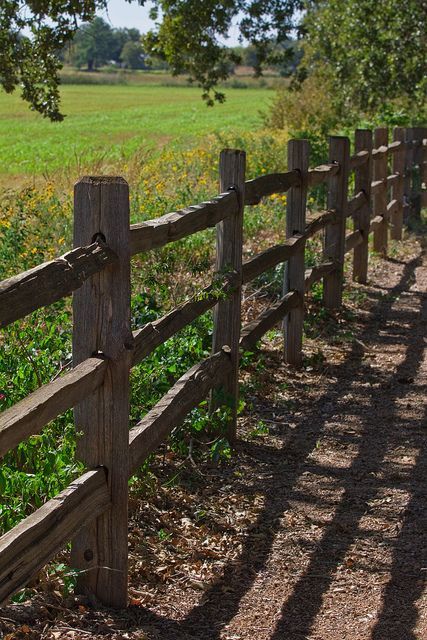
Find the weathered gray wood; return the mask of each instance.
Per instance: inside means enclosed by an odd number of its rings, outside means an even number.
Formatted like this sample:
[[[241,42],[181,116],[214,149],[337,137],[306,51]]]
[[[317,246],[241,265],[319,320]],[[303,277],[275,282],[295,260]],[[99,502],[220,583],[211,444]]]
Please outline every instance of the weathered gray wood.
[[[39,433],[46,424],[62,413],[93,392],[102,384],[107,367],[107,362],[99,358],[89,358],[63,376],[39,388],[24,399],[0,414],[0,456],[4,455],[7,451],[15,447],[21,442],[32,435]]]
[[[143,463],[149,454],[153,452],[166,438],[174,428],[179,426],[188,413],[204,399],[212,388],[227,378],[233,366],[228,348],[224,347],[224,349],[194,366],[176,382],[170,390],[165,395],[129,433],[130,469],[130,475],[134,474]]]
[[[360,230],[356,230],[346,236],[345,241],[345,253],[349,252],[361,244],[362,244],[364,236]]]
[[[140,362],[151,353],[160,345],[217,304],[218,300],[230,296],[236,287],[240,285],[240,276],[234,272],[223,277],[214,278],[214,282],[197,294],[190,300],[158,319],[145,325],[140,329],[133,332],[134,346],[132,366]]]
[[[387,183],[387,186],[392,186],[399,181],[400,177],[401,177],[400,174],[396,173],[394,173],[389,175],[388,175],[386,179]]]
[[[377,193],[381,193],[386,186],[387,182],[386,183],[386,177],[385,179],[373,180],[371,184],[371,195],[373,196],[379,194]],[[385,159],[386,156],[381,157]]]
[[[134,255],[151,249],[160,247],[216,225],[220,221],[234,215],[239,210],[239,203],[235,192],[220,193],[220,195],[210,201],[196,205],[147,221],[131,225],[130,230],[130,253]]]
[[[421,207],[427,207],[427,127],[424,127],[423,129],[421,149],[421,159],[420,157],[421,164],[420,168],[421,178]]]
[[[332,177],[329,182],[328,197],[328,207],[337,210],[337,223],[326,226],[324,251],[326,259],[336,263],[336,268],[324,278],[323,300],[326,308],[331,309],[339,308],[342,303],[343,272],[345,243],[345,232],[347,212],[350,147],[348,137],[331,137],[329,147],[329,159],[331,163],[337,163],[340,168],[339,173]]]
[[[274,246],[260,253],[243,263],[242,272],[242,280],[243,284],[249,282],[259,275],[281,263],[286,261],[293,255],[300,251],[305,242],[305,237],[301,235],[292,237],[287,240],[282,244]]]
[[[89,277],[105,268],[108,264],[112,264],[117,258],[111,248],[101,241],[93,242],[88,246],[79,247],[51,261],[44,263],[18,275],[0,282],[0,329],[41,307],[51,304],[70,294],[81,286]]]
[[[421,194],[422,184],[423,164],[424,156],[423,139],[426,133],[426,128],[420,127],[414,127],[412,130],[412,136],[414,141],[413,160],[414,171],[412,175],[411,202],[412,214],[419,219],[421,215]]]
[[[374,193],[373,206],[373,212],[375,216],[379,215],[383,216],[383,222],[376,227],[374,231],[373,247],[375,251],[379,253],[383,256],[387,256],[388,238],[388,226],[387,203],[388,198],[387,191],[388,159],[387,154],[381,154],[376,160],[373,165],[373,175],[374,181],[383,181],[383,183],[377,192],[373,186],[372,193]],[[378,147],[388,146],[388,129],[385,127],[375,129],[374,135],[375,145]]]
[[[353,217],[355,213],[365,205],[367,201],[367,199],[364,191],[360,191],[348,201],[347,210],[347,217]]]
[[[385,158],[388,154],[389,149],[388,144],[382,144],[378,142],[376,137],[374,137],[376,147],[372,150],[372,157],[374,161],[374,165],[377,160],[381,160]]]
[[[331,177],[339,172],[339,166],[336,164],[324,164],[308,170],[308,186],[312,187],[320,184],[327,181]]]
[[[242,283],[244,284],[252,280],[259,275],[281,263],[286,261],[292,256],[297,254],[304,246],[307,239],[325,227],[329,223],[335,219],[336,214],[334,210],[327,210],[315,216],[307,223],[303,234],[298,234],[289,238],[282,244],[274,246],[260,253],[243,263],[242,272]]]
[[[306,240],[311,237],[324,228],[329,224],[334,223],[337,219],[337,211],[333,209],[329,209],[314,216],[307,221],[304,233],[303,235]]]
[[[49,501],[0,538],[0,605],[15,592],[27,585],[29,581],[75,534],[81,526],[86,524],[107,510],[110,504],[110,497],[107,485],[105,470],[101,468],[86,473],[70,484],[68,488]]]
[[[395,139],[393,142],[388,145],[388,152],[389,154],[400,153],[404,148],[404,141],[399,138],[400,139]]]
[[[398,207],[398,202],[396,199],[392,199],[387,205],[387,212],[389,216],[389,217],[395,213]]]
[[[127,600],[127,570],[128,548],[127,541],[129,390],[129,375],[133,342],[130,326],[129,186],[122,178],[108,177],[81,179],[75,186],[75,214],[74,241],[78,246],[101,233],[118,257],[118,262],[108,267],[77,291],[74,297],[73,357],[75,366],[95,353],[102,353],[109,363],[103,385],[75,408],[76,429],[83,434],[78,440],[77,455],[88,467],[104,466],[107,470],[112,506],[108,513],[99,517],[93,524],[83,528],[73,542],[72,553],[72,565],[83,570],[78,583],[78,590],[93,593],[103,604],[114,607],[125,607]]]
[[[216,270],[220,272],[231,269],[240,274],[242,273],[243,221],[245,195],[245,172],[246,156],[243,151],[228,149],[221,151],[220,160],[220,188],[222,192],[232,189],[236,192],[239,202],[239,206],[233,216],[217,224],[217,247]],[[228,345],[231,350],[231,356],[232,368],[223,384],[223,391],[231,408],[231,416],[228,427],[228,436],[231,442],[236,438],[238,395],[239,345],[241,321],[241,286],[238,286],[229,299],[218,302],[214,310],[213,353],[220,351],[223,346]]]
[[[403,210],[403,218],[405,222],[408,219],[411,213],[411,195],[412,175],[413,159],[414,151],[412,143],[412,128],[406,127],[403,134],[405,142],[404,163],[404,170],[403,203],[404,201]]]
[[[355,247],[353,257],[353,280],[362,283],[367,283],[369,248],[369,232],[371,209],[372,158],[371,152],[372,148],[372,130],[359,129],[355,131],[355,148],[356,152],[363,149],[368,151],[368,159],[366,163],[355,170],[355,193],[364,193],[364,201],[362,207],[356,210],[353,215],[354,225],[354,229],[361,232],[362,236],[362,241],[359,245]]]
[[[283,292],[285,296],[292,291],[296,291],[299,297],[300,304],[292,309],[286,316],[284,322],[284,356],[287,363],[300,368],[302,361],[302,345],[304,310],[304,259],[305,243],[302,243],[299,252],[289,258],[285,268]],[[306,205],[308,185],[309,153],[309,144],[307,140],[289,140],[288,145],[288,168],[299,171],[301,178],[300,184],[290,189],[287,200],[286,225],[286,234],[287,238],[298,235],[303,235],[306,228]]]
[[[360,167],[368,161],[371,155],[371,150],[367,149],[363,149],[359,151],[356,151],[354,155],[351,156],[349,166],[350,171]]]
[[[325,262],[310,268],[305,271],[304,284],[305,282],[305,290],[306,292],[310,289],[312,285],[331,273],[336,269],[337,264],[331,261],[327,261]]]
[[[261,176],[252,180],[246,181],[245,186],[245,205],[257,205],[263,198],[276,193],[282,193],[287,191],[291,187],[298,184],[300,178],[298,172],[294,171],[290,171],[285,173],[281,173],[269,174]]]
[[[370,225],[369,232],[375,232],[375,230],[379,228],[379,226],[383,224],[383,216],[379,215],[377,216],[376,216],[371,220]]]
[[[264,334],[280,322],[283,322],[284,317],[294,308],[301,305],[300,295],[295,291],[291,291],[284,296],[276,303],[270,306],[264,311],[253,321],[247,324],[242,330],[240,344],[241,348],[246,350],[254,347]]]

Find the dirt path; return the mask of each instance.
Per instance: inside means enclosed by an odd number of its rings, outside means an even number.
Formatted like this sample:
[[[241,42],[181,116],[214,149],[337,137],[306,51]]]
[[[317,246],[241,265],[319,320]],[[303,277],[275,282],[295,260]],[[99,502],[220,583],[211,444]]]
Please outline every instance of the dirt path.
[[[426,408],[427,362],[425,351],[427,308],[427,263],[414,239],[402,244],[397,258],[374,262],[369,287],[355,287],[346,302],[348,318],[331,320],[323,337],[307,340],[308,361],[302,373],[292,374],[281,362],[280,341],[265,343],[261,362],[244,377],[250,404],[241,420],[237,458],[221,472],[206,468],[199,474],[183,474],[175,487],[162,483],[172,469],[159,466],[159,483],[155,498],[148,498],[135,507],[131,525],[132,561],[131,589],[132,605],[125,613],[91,612],[81,600],[64,603],[75,607],[68,612],[44,596],[31,605],[10,606],[3,614],[16,622],[2,625],[11,638],[140,638],[170,640],[420,640],[427,638],[427,600],[424,590],[427,573],[426,446],[427,423]],[[350,334],[345,334],[350,311],[353,315]],[[49,612],[49,622],[42,625],[43,611]]]

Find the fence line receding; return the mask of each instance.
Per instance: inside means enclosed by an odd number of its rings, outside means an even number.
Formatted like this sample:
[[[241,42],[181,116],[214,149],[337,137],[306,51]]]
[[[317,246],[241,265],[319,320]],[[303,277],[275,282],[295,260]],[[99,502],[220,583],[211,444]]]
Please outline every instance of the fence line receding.
[[[353,250],[353,280],[367,282],[369,233],[373,232],[373,247],[385,257],[389,238],[401,240],[404,216],[417,215],[426,203],[427,129],[397,127],[390,142],[388,129],[356,130],[353,156],[347,137],[330,137],[328,163],[309,169],[309,144],[302,139],[288,142],[288,171],[245,180],[245,152],[227,149],[220,154],[220,195],[206,202],[141,223],[129,225],[129,188],[123,178],[85,177],[75,186],[74,249],[65,255],[0,283],[0,328],[73,293],[73,369],[51,383],[46,384],[0,415],[0,456],[43,428],[47,423],[71,407],[75,409],[76,429],[83,434],[78,440],[78,455],[89,471],[0,538],[0,603],[24,586],[68,541],[72,539],[71,565],[80,571],[78,589],[93,593],[102,604],[118,607],[127,605],[127,573],[128,479],[196,406],[215,388],[224,388],[231,405],[228,434],[231,441],[236,437],[239,359],[241,350],[252,349],[268,330],[283,321],[285,361],[298,367],[301,363],[305,292],[315,283],[323,279],[323,303],[329,310],[341,307],[344,255]],[[130,332],[130,278],[131,256],[157,248],[216,225],[216,273],[211,284],[199,294],[158,319]],[[213,349],[211,355],[186,372],[136,426],[129,430],[129,371],[152,351],[209,309],[214,309]],[[242,262],[244,207],[257,204],[267,195],[288,192],[284,241]],[[285,263],[283,297],[247,325],[241,328],[241,286],[280,263]],[[328,187],[327,209],[306,220],[307,190],[323,183]],[[321,264],[306,270],[304,260],[306,241],[321,230],[324,236]],[[349,177],[353,175],[354,193],[349,195]],[[346,218],[353,220],[353,229],[347,234]]]

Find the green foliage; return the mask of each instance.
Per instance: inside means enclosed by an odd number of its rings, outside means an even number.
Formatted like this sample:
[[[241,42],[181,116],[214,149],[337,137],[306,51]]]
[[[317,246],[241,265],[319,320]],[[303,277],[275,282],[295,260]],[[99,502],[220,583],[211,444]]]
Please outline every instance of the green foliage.
[[[372,0],[320,0],[308,2],[308,9],[304,22],[306,32],[305,45],[305,62],[308,72],[329,70],[333,83],[337,104],[348,112],[373,112],[397,100],[414,111],[425,105],[426,88],[427,42],[426,36],[427,4],[418,0],[386,0],[379,2]]]
[[[19,85],[22,98],[30,104],[32,108],[52,120],[57,121],[63,118],[59,110],[58,71],[61,66],[57,54],[72,37],[77,29],[76,19],[87,21],[93,18],[97,8],[105,7],[105,0],[87,0],[83,3],[78,0],[52,0],[48,2],[33,0],[26,2],[22,0],[2,0],[0,7],[0,84],[6,92],[11,93]],[[29,31],[30,35],[22,35],[23,31]]]
[[[167,61],[174,73],[188,73],[191,80],[199,85],[208,104],[212,104],[214,99],[223,102],[224,94],[217,90],[217,84],[228,77],[238,59],[234,52],[222,43],[237,21],[241,34],[257,49],[257,71],[260,72],[263,65],[287,56],[287,50],[278,51],[271,42],[283,42],[290,34],[294,25],[294,12],[302,7],[302,0],[244,0],[221,2],[209,0],[202,3],[197,0],[153,0],[152,16],[159,20],[155,29],[144,36],[144,47],[153,56]],[[9,94],[18,86],[22,86],[22,97],[32,108],[52,120],[63,119],[59,109],[58,72],[61,66],[58,53],[71,41],[77,30],[79,22],[95,21],[96,29],[103,31],[102,38],[104,44],[98,44],[85,38],[91,27],[82,27],[88,69],[95,68],[106,56],[106,43],[107,32],[100,18],[95,18],[96,10],[107,7],[109,0],[52,0],[45,2],[30,0],[3,0],[0,6],[0,83]],[[30,30],[30,37],[21,35],[24,29]],[[144,5],[146,0],[139,0],[139,4]]]
[[[145,59],[143,49],[140,43],[131,41],[127,41],[124,45],[121,51],[120,56],[120,60],[125,68],[134,69],[145,69]]]
[[[87,66],[87,71],[92,71],[103,65],[109,60],[113,58],[114,38],[113,29],[101,17],[95,17],[91,23],[84,25],[77,30],[73,41],[72,56],[72,60],[77,67]]]

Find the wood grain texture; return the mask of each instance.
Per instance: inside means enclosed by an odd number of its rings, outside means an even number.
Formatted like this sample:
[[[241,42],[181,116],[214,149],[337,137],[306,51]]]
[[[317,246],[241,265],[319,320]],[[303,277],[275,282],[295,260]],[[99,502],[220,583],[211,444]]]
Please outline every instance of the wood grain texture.
[[[305,287],[305,292],[309,291],[309,290],[313,284],[319,281],[327,275],[331,273],[336,269],[337,265],[332,261],[327,261],[315,266],[305,271],[304,281]]]
[[[101,241],[97,241],[85,246],[81,246],[54,260],[44,263],[18,275],[0,282],[0,329],[36,310],[57,301],[70,294],[77,289],[91,276],[114,262],[117,258],[111,248]]]
[[[279,264],[288,260],[293,255],[300,251],[305,242],[305,238],[301,235],[291,237],[282,244],[274,246],[261,252],[243,263],[242,272],[242,280],[243,284],[249,282],[259,275]]]
[[[369,151],[369,156],[367,162],[355,170],[354,178],[355,182],[355,193],[364,193],[364,201],[361,207],[356,209],[353,213],[353,227],[355,231],[360,231],[362,235],[362,242],[355,247],[353,257],[353,280],[362,283],[367,283],[369,252],[369,233],[371,210],[372,159],[371,154],[373,141],[372,136],[372,131],[367,129],[359,129],[355,131],[355,149],[357,153],[361,149]]]
[[[114,607],[125,607],[127,600],[127,572],[128,550],[127,538],[129,393],[129,375],[133,342],[130,324],[129,185],[121,178],[110,177],[88,177],[81,180],[75,185],[75,207],[74,242],[78,245],[101,233],[118,257],[118,261],[95,276],[74,294],[73,307],[74,320],[73,341],[73,357],[75,366],[95,353],[102,353],[108,363],[103,385],[75,408],[76,429],[83,434],[78,440],[77,455],[89,468],[104,466],[108,473],[108,484],[112,506],[108,513],[100,516],[93,524],[83,528],[73,542],[72,553],[72,565],[84,571],[78,579],[78,590],[93,593],[103,604]]]
[[[107,484],[105,470],[101,468],[86,473],[70,484],[68,488],[49,501],[0,538],[0,605],[15,592],[28,584],[31,578],[58,552],[63,549],[66,543],[75,535],[79,528],[106,511],[110,505],[110,496]]]
[[[218,196],[209,201],[167,214],[161,217],[147,221],[131,225],[130,230],[130,251],[132,255],[165,245],[191,235],[195,233],[214,226],[221,221],[237,213],[240,207],[236,192],[230,191]]]
[[[329,224],[336,222],[337,218],[337,213],[335,209],[329,209],[319,213],[307,220],[304,233],[303,235],[305,239],[307,239],[313,236],[319,231],[323,229]]]
[[[331,176],[336,175],[339,171],[339,166],[336,164],[324,164],[308,170],[308,186],[312,187],[323,183],[327,181]]]
[[[213,283],[194,296],[191,300],[181,305],[164,316],[152,322],[148,323],[141,328],[133,332],[134,344],[132,367],[141,361],[167,340],[207,311],[216,305],[219,299],[223,299],[230,296],[241,283],[239,274],[235,272],[214,278]]]
[[[326,308],[331,309],[341,308],[342,300],[343,270],[345,243],[345,232],[347,212],[350,147],[348,137],[331,137],[329,145],[329,162],[339,164],[340,171],[330,179],[328,190],[328,207],[337,210],[337,223],[326,226],[324,250],[325,258],[335,263],[336,267],[331,273],[324,278],[323,302]]]
[[[256,205],[265,197],[269,196],[276,193],[282,193],[287,191],[293,186],[298,185],[300,178],[298,172],[294,171],[288,171],[290,172],[280,173],[268,174],[245,182],[245,205]]]
[[[373,176],[374,182],[382,181],[383,183],[377,191],[374,185],[372,187],[372,193],[374,194],[373,203],[373,210],[374,216],[382,215],[383,219],[382,224],[378,225],[374,230],[373,249],[384,257],[387,255],[388,245],[388,220],[387,207],[388,195],[387,186],[388,164],[388,158],[387,154],[381,154],[376,159],[373,165]],[[386,127],[376,128],[374,134],[374,142],[377,147],[387,147],[388,143],[388,130]]]
[[[356,247],[362,244],[364,236],[360,230],[356,230],[349,234],[345,236],[345,253],[348,253]]]
[[[373,148],[372,153],[372,157],[375,162],[374,163],[379,160],[383,160],[388,154],[388,144],[386,143],[381,144],[380,140],[386,138],[378,138],[374,136],[374,142],[376,146]],[[387,141],[388,143],[388,138]]]
[[[404,164],[403,199],[404,203],[403,210],[403,217],[404,221],[407,221],[411,212],[411,193],[412,173],[412,169],[414,153],[414,148],[412,142],[413,132],[411,127],[405,127],[403,133],[405,141]]]
[[[301,305],[300,295],[295,291],[291,291],[284,296],[276,303],[270,306],[264,311],[254,320],[243,327],[241,335],[240,345],[243,350],[252,349],[265,333],[278,324],[283,322],[284,317],[294,308]]]
[[[295,255],[291,256],[286,264],[284,277],[283,290],[284,296],[292,291],[296,291],[299,297],[300,304],[292,309],[286,316],[284,322],[284,358],[287,363],[296,367],[300,367],[302,363],[302,342],[304,311],[304,260],[305,242],[301,242],[300,249]],[[286,225],[286,238],[298,235],[303,235],[306,229],[306,205],[308,185],[309,153],[309,144],[307,140],[289,140],[288,145],[288,167],[293,170],[298,170],[301,177],[300,185],[290,188],[287,200]]]
[[[399,173],[393,173],[389,175],[388,175],[386,179],[387,183],[387,186],[392,186],[399,181],[400,177],[401,177]]]
[[[403,150],[405,145],[404,141],[400,138],[393,138],[393,142],[388,145],[388,153],[390,154],[401,153]],[[399,127],[396,128],[399,129]]]
[[[412,160],[414,170],[412,173],[411,194],[410,198],[411,204],[411,213],[415,218],[419,219],[421,215],[421,207],[422,209],[421,199],[423,166],[424,155],[423,140],[426,134],[426,127],[414,127],[412,130],[412,135],[414,142],[414,146]]]
[[[305,241],[323,228],[329,223],[335,219],[336,213],[334,210],[329,210],[320,213],[312,218],[305,226],[305,230],[303,234],[298,234],[289,238],[282,244],[271,247],[244,262],[242,268],[242,283],[244,284],[252,280],[259,275],[281,263],[286,261],[292,256],[297,254],[305,245]]]
[[[347,217],[353,217],[355,213],[365,205],[367,201],[367,199],[364,191],[359,191],[356,195],[349,199],[347,206]]]
[[[351,171],[360,167],[368,161],[371,155],[371,149],[366,148],[355,152],[350,158],[349,169]]]
[[[129,433],[130,467],[130,475],[134,474],[144,462],[148,455],[154,451],[167,437],[173,429],[179,426],[189,412],[199,404],[207,395],[211,389],[222,381],[226,379],[232,369],[232,363],[229,349],[225,348],[193,367],[181,377],[165,395]]]
[[[383,192],[384,189],[387,185],[387,178],[383,178],[385,179],[381,179],[373,180],[371,184],[371,195],[373,196]]]
[[[222,221],[217,226],[216,245],[217,249],[216,262],[216,271],[221,272],[232,269],[241,275],[242,269],[243,227],[243,216],[245,197],[245,176],[246,156],[243,151],[231,149],[221,151],[220,160],[220,190],[223,192],[230,189],[234,189],[238,197],[239,207],[232,217]],[[230,441],[234,440],[236,436],[238,396],[239,345],[241,322],[241,286],[237,286],[230,299],[217,302],[214,312],[214,321],[212,347],[214,353],[218,352],[226,345],[230,347],[232,367],[228,375],[224,380],[222,389],[231,409],[231,416],[228,426],[228,436]],[[212,407],[216,404],[212,398]]]
[[[383,216],[379,215],[377,216],[376,216],[371,220],[370,225],[369,231],[371,232],[375,232],[376,229],[382,224],[383,224]]]
[[[38,434],[46,424],[96,390],[103,382],[108,363],[100,358],[89,358],[61,377],[39,388],[24,399],[0,414],[0,456],[4,455],[7,451],[15,447],[21,442],[32,435]]]

